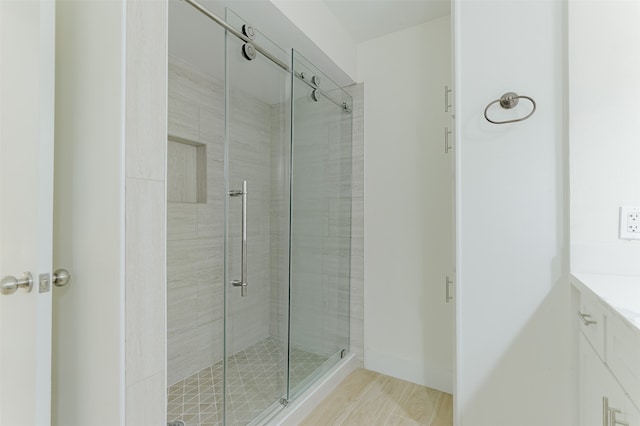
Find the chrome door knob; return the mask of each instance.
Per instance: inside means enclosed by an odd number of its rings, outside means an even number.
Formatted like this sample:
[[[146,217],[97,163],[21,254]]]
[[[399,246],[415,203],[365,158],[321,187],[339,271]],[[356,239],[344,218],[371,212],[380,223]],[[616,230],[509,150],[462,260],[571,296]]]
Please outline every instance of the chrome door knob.
[[[52,283],[57,287],[62,287],[68,284],[71,278],[70,274],[67,270],[63,269],[58,269],[53,273],[52,278]]]
[[[18,288],[24,288],[27,293],[31,291],[33,287],[33,280],[32,276],[30,272],[24,272],[20,279],[16,279],[16,278],[12,276],[8,276],[4,277],[0,283],[0,293],[4,295],[10,295],[16,292]]]

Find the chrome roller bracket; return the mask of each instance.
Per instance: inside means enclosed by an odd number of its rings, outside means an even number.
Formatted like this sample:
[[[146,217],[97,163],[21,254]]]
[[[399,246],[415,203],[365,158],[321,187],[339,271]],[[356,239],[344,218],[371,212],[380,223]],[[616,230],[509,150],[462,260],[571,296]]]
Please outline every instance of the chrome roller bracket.
[[[255,48],[252,43],[244,43],[242,47],[242,54],[244,58],[250,61],[255,59],[257,55],[257,52]]]
[[[256,36],[256,34],[255,29],[251,26],[247,24],[243,24],[242,27],[242,33],[251,40],[254,40]]]
[[[320,93],[319,89],[314,89],[311,94],[311,97],[313,101],[318,102],[320,99]]]

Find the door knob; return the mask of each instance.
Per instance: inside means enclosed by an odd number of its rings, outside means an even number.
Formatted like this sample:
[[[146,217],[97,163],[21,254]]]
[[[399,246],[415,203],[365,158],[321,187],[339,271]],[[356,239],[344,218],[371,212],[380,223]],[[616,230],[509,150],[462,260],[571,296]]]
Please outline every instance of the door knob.
[[[33,287],[33,280],[32,276],[30,272],[24,272],[20,279],[16,279],[16,278],[12,276],[8,276],[4,277],[0,283],[0,293],[4,295],[10,295],[16,292],[18,288],[24,288],[27,293],[31,291]]]
[[[68,284],[71,278],[70,274],[67,270],[63,269],[58,269],[53,273],[52,278],[52,283],[57,287],[62,287]]]

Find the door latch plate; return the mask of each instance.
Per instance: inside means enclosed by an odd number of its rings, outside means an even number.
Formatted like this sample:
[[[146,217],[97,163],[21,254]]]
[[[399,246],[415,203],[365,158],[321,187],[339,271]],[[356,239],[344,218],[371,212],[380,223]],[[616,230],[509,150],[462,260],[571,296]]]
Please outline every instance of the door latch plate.
[[[44,273],[39,275],[39,293],[44,293],[49,292],[51,287],[51,283],[50,274],[48,273]]]

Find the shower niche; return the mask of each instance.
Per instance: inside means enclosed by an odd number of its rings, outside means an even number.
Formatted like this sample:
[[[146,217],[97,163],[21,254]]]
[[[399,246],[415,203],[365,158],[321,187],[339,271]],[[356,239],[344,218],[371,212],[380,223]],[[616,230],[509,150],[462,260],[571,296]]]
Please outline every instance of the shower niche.
[[[188,140],[175,136],[169,135],[167,147],[167,201],[173,203],[206,203],[207,199],[206,176],[207,172],[206,155],[206,144]]]
[[[167,421],[181,421],[188,425],[243,425],[264,422],[311,386],[349,351],[351,212],[352,98],[299,53],[281,48],[259,31],[259,22],[252,26],[230,10],[221,13],[228,30],[186,1],[169,3],[167,222]],[[254,59],[246,52],[256,50]]]

